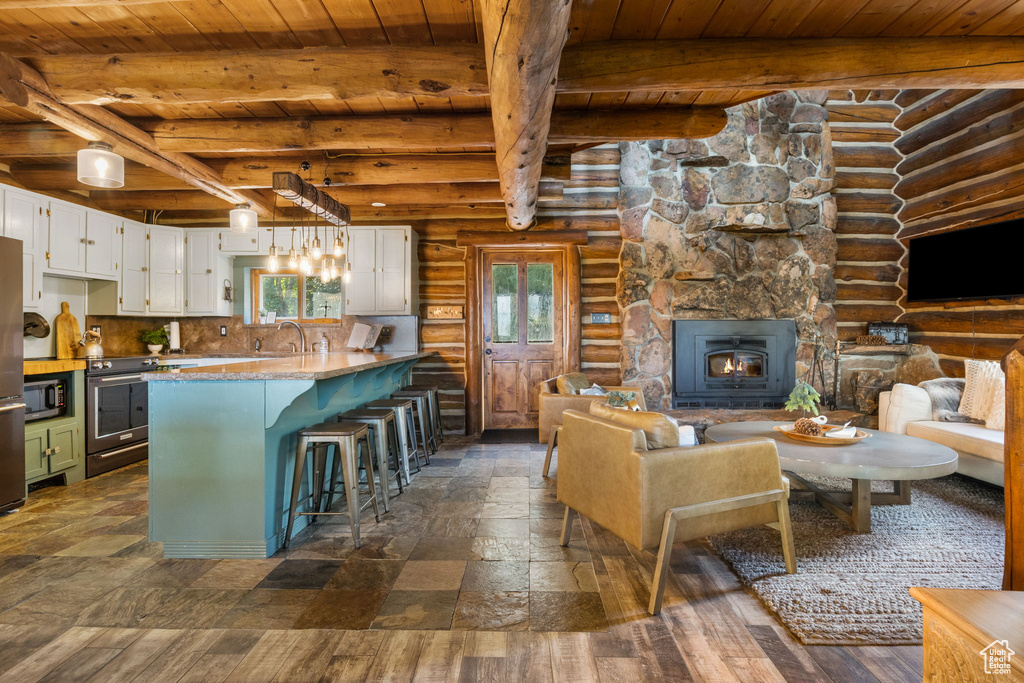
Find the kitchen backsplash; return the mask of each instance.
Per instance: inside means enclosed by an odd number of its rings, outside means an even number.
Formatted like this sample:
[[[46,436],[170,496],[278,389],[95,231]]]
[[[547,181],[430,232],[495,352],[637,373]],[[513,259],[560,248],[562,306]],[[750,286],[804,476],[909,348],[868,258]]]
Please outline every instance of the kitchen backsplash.
[[[287,352],[291,350],[289,342],[298,344],[299,336],[293,326],[287,325],[278,330],[278,325],[246,325],[242,316],[223,317],[179,318],[107,316],[86,316],[85,328],[101,325],[102,343],[106,356],[144,355],[149,352],[139,338],[141,331],[156,329],[176,319],[180,324],[181,345],[186,353],[254,353],[256,338],[262,338],[261,348],[264,353]],[[319,340],[322,333],[326,334],[332,351],[344,350],[354,322],[378,323],[392,326],[394,331],[390,342],[383,347],[387,351],[415,351],[418,347],[418,316],[344,316],[335,324],[302,324],[307,346]],[[220,336],[221,325],[227,328],[227,336]]]

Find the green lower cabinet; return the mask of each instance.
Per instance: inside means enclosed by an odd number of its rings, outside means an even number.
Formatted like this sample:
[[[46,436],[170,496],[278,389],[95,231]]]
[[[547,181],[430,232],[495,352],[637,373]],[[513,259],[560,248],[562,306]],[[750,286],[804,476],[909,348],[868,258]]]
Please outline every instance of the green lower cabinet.
[[[49,445],[50,451],[49,462],[50,472],[55,473],[72,467],[82,462],[81,436],[77,422],[48,429]]]
[[[26,429],[25,455],[26,461],[26,479],[31,480],[49,474],[49,429],[44,428],[40,429]]]

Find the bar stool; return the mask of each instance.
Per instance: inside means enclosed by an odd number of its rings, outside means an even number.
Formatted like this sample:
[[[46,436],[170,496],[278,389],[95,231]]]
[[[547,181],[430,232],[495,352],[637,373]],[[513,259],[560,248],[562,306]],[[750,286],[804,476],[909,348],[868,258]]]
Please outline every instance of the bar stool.
[[[400,463],[403,456],[400,449],[395,411],[389,408],[371,408],[363,407],[344,412],[338,416],[339,421],[363,423],[370,429],[372,440],[376,443],[375,447],[378,469],[381,473],[380,479],[384,512],[390,512],[390,481],[393,477],[397,482],[399,494],[405,491],[402,481]],[[390,456],[393,451],[395,458],[395,466],[394,475],[391,475]]]
[[[401,426],[398,431],[399,444],[403,452],[407,457],[403,458],[401,462],[407,485],[411,480],[410,459],[417,473],[421,471],[420,462],[421,452],[416,436],[416,427],[413,410],[413,401],[409,399],[381,399],[367,403],[365,407],[370,408],[389,408],[395,411],[397,421]]]
[[[431,421],[435,434],[440,442],[444,443],[444,435],[439,404],[438,387],[435,385],[424,385],[410,385],[402,388],[405,390],[424,390],[429,392]]]
[[[361,547],[359,514],[368,504],[372,504],[376,521],[381,521],[372,462],[372,446],[367,425],[341,422],[328,422],[299,430],[292,486],[292,491],[284,547],[290,543],[295,515],[305,515],[315,517],[320,514],[345,514],[329,512],[339,465],[343,475],[350,526],[356,548]],[[307,499],[313,509],[309,512],[298,512],[301,484],[305,474],[305,463],[309,446],[313,446],[313,482]],[[370,496],[368,502],[360,505],[358,454],[360,449],[365,444],[364,464]],[[335,455],[330,482],[330,494],[327,509],[321,510],[328,451],[333,444]]]
[[[427,464],[429,465],[429,453],[437,453],[437,444],[434,434],[429,405],[429,392],[425,390],[408,390],[402,389],[391,394],[391,399],[408,399],[413,401],[416,418],[420,431],[420,441],[424,446]]]

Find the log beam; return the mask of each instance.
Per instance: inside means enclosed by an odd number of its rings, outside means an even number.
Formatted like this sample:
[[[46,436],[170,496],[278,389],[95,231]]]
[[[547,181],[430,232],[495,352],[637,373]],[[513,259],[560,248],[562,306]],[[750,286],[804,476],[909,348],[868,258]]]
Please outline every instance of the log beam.
[[[322,218],[333,225],[340,226],[348,225],[351,221],[351,214],[349,208],[304,180],[296,174],[291,172],[279,172],[273,174],[273,182],[272,191],[286,200],[291,202],[300,208],[308,211]]]
[[[928,88],[1024,88],[1024,37],[943,36],[939,37],[788,39],[725,39],[589,42],[572,45],[563,52],[558,87],[558,93],[697,90],[733,90],[739,85],[748,90]]]
[[[483,31],[495,142],[495,154],[502,192],[505,202],[509,227],[519,231],[531,227],[535,219],[543,159],[546,152],[561,51],[567,39],[571,0],[483,0]]]
[[[24,63],[4,53],[0,53],[0,94],[13,103],[86,140],[101,141],[110,144],[116,153],[232,203],[248,203],[263,213],[269,213],[272,207],[260,196],[247,192],[240,192],[225,186],[218,174],[205,164],[185,154],[160,151],[150,135],[101,107],[87,105],[72,107],[57,98],[40,74]],[[79,187],[76,176],[75,182],[56,189]]]
[[[149,3],[154,0],[0,0],[0,10],[27,9],[49,9],[59,7],[119,7]],[[164,2],[178,2],[183,0],[160,0]]]
[[[422,114],[224,119],[189,119],[141,121],[135,124],[152,135],[160,150],[187,153],[257,153],[332,149],[357,150],[387,148],[418,150],[454,148],[489,149],[494,146],[494,133],[490,113],[466,113],[462,114]],[[680,107],[643,111],[633,110],[615,111],[569,110],[553,112],[548,144],[582,144],[655,139],[702,138],[715,135],[725,126],[725,110],[708,107]],[[77,135],[48,124],[32,123],[0,123],[1,155],[12,157],[45,157],[74,155],[83,143]]]

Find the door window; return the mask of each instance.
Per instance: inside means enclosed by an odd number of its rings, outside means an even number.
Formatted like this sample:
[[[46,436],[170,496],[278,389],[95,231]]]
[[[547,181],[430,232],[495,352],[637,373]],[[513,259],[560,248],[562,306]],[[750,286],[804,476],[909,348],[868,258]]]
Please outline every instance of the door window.
[[[518,343],[518,291],[517,264],[492,264],[492,334],[494,343]]]
[[[535,263],[527,265],[527,315],[528,343],[551,343],[554,339],[554,320],[553,316],[554,300],[554,290],[553,263]]]

